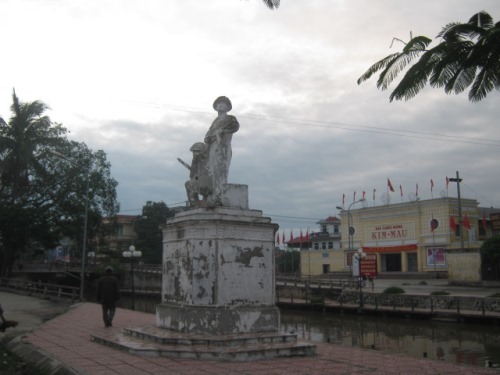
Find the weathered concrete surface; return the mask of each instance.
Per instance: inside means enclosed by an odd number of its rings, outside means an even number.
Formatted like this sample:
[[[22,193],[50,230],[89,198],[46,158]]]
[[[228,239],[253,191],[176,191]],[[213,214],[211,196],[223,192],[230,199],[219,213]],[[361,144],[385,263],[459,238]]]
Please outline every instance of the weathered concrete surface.
[[[261,211],[226,208],[205,209],[201,208],[177,214],[175,218],[168,220],[163,229],[164,245],[163,263],[162,302],[157,308],[157,326],[185,332],[193,332],[217,334],[274,331],[279,330],[279,312],[275,305],[274,256],[274,237],[278,226],[271,223],[271,218],[263,217]]]

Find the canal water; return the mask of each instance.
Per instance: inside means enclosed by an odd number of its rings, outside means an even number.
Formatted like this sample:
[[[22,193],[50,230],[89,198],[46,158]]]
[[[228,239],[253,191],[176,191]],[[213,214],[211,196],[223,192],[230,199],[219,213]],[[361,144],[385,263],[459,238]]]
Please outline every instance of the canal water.
[[[459,364],[464,364],[482,367],[500,367],[500,326],[469,324],[397,318],[387,318],[358,314],[345,314],[328,312],[289,310],[281,309],[281,332],[286,333],[296,333],[299,339],[315,342],[323,342],[372,350],[400,353],[418,358],[426,358]],[[136,310],[155,314],[156,305],[160,303],[159,296],[144,298],[136,297],[134,301]],[[131,297],[124,295],[120,302],[120,307],[131,308]]]

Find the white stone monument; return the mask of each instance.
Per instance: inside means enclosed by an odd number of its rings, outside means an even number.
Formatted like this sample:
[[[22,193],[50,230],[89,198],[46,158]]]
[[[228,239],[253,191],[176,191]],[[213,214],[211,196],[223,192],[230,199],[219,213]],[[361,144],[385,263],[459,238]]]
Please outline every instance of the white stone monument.
[[[177,159],[190,170],[190,180],[185,183],[190,210],[178,213],[163,225],[162,303],[156,306],[156,327],[129,327],[119,334],[92,334],[92,340],[140,355],[181,358],[241,361],[271,358],[283,356],[299,356],[314,355],[316,348],[313,344],[297,342],[297,334],[280,333],[280,315],[275,303],[275,271],[274,240],[278,225],[272,223],[270,218],[263,216],[261,211],[248,209],[248,186],[227,183],[229,166],[231,159],[231,137],[240,128],[236,118],[226,114],[231,108],[231,103],[227,97],[220,97],[214,103],[214,109],[219,113],[202,142],[196,142],[191,148],[193,159],[191,165]]]
[[[263,217],[261,211],[248,209],[248,186],[227,183],[228,172],[231,159],[231,137],[240,128],[236,118],[226,114],[231,108],[231,103],[227,97],[218,97],[213,106],[218,115],[207,132],[204,143],[192,145],[193,161],[191,167],[179,159],[190,171],[191,180],[185,184],[191,209],[177,214],[174,218],[168,220],[163,229],[164,246],[163,258],[162,302],[157,308],[156,318],[157,326],[188,333],[228,334],[258,332],[274,332],[279,330],[279,311],[275,305],[274,256],[274,240],[278,225],[271,223],[271,218]],[[197,194],[203,195],[201,201]]]

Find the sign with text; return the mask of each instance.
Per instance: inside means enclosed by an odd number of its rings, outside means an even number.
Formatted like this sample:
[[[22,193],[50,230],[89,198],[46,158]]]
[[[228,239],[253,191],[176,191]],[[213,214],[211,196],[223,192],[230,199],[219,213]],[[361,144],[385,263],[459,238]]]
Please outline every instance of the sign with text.
[[[377,259],[376,255],[371,254],[367,254],[365,258],[361,260],[361,276],[369,277],[372,278],[376,276],[377,276]]]
[[[372,254],[366,254],[366,256],[359,261],[357,255],[352,256],[352,260],[352,275],[355,277],[359,277],[360,275],[363,277],[373,277],[377,276],[377,259],[376,255]]]
[[[404,240],[410,238],[414,238],[414,225],[410,222],[405,223],[393,223],[389,224],[373,225],[367,226],[366,236],[368,241],[377,241],[381,240],[385,241],[390,240]]]

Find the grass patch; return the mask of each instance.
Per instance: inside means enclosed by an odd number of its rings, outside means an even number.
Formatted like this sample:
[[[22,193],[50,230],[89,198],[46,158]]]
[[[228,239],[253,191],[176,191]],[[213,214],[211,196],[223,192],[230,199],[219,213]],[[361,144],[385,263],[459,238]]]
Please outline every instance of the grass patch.
[[[448,295],[451,293],[444,291],[435,291],[430,294],[430,295],[435,296],[441,296]]]
[[[397,287],[388,287],[381,293],[386,294],[402,294],[406,293],[404,289]]]
[[[45,371],[35,368],[24,360],[15,354],[9,351],[6,346],[8,341],[4,339],[5,340],[0,340],[0,374],[19,375],[47,375],[49,374]]]

